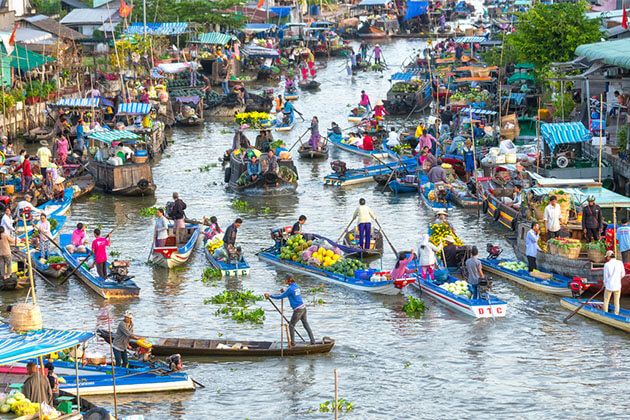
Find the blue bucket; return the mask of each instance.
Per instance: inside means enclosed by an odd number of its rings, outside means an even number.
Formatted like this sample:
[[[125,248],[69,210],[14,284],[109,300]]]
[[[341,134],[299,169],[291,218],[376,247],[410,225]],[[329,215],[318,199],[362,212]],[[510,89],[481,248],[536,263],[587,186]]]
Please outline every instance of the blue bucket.
[[[134,154],[136,156],[142,157],[143,156],[148,156],[148,152],[145,150],[136,150]]]
[[[374,269],[361,269],[359,270],[354,270],[355,278],[362,280],[370,280],[371,276],[378,270]]]

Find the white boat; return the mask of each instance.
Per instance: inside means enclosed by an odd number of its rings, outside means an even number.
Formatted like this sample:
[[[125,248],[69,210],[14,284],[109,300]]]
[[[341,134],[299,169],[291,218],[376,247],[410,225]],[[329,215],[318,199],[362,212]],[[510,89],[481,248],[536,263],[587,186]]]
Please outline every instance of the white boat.
[[[168,231],[169,236],[164,247],[159,247],[155,246],[155,239],[152,251],[152,262],[156,265],[167,268],[171,268],[181,266],[187,262],[198,243],[200,231],[200,225],[193,225],[187,224],[185,236],[186,242],[183,246],[178,247],[176,243],[175,231],[173,226],[169,226]]]

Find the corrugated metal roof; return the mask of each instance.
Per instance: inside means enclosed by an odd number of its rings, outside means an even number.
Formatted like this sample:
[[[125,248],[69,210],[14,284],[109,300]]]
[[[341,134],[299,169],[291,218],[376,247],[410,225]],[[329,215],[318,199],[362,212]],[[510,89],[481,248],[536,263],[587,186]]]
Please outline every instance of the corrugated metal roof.
[[[28,28],[18,28],[16,31],[15,41],[26,44],[39,43],[51,43],[53,37],[51,33],[34,29]],[[48,40],[50,42],[44,42]]]
[[[552,123],[542,124],[540,131],[540,133],[549,147],[552,153],[555,149],[557,145],[564,144],[569,144],[580,143],[589,140],[592,136],[591,134],[581,122],[571,122],[567,123]]]
[[[235,36],[222,33],[214,32],[205,33],[199,34],[197,40],[192,41],[196,43],[219,45],[224,45],[230,42]]]
[[[67,25],[92,24],[102,24],[105,22],[109,22],[111,12],[106,9],[74,9],[67,14],[59,23]],[[121,20],[117,10],[111,10],[112,21],[115,23]]]
[[[607,41],[581,45],[576,48],[575,54],[579,56],[584,56],[590,60],[600,60],[609,65],[619,66],[623,68],[630,69],[630,40],[626,39],[620,39],[622,40]]]

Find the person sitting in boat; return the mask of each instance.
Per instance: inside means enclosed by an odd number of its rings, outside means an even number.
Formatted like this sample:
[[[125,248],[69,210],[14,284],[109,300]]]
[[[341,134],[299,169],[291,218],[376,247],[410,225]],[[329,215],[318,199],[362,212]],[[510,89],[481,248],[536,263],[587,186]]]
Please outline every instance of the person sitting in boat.
[[[477,258],[478,254],[478,248],[474,245],[471,250],[471,257],[466,260],[465,264],[467,272],[467,281],[471,288],[472,294],[471,299],[479,299],[479,285],[481,280],[485,278],[480,260]]]
[[[116,366],[123,367],[127,367],[128,363],[128,358],[127,349],[130,348],[130,339],[139,340],[143,338],[134,335],[134,326],[132,321],[134,315],[132,311],[128,310],[124,314],[124,319],[119,324],[112,342],[112,345]]]
[[[437,184],[441,183],[448,184],[448,182],[445,169],[442,166],[442,159],[437,159],[437,164],[430,169],[427,175],[430,183]]]
[[[424,234],[420,243],[418,246],[418,251],[420,270],[421,270],[420,274],[423,279],[426,280],[428,275],[432,281],[435,280],[434,273],[434,267],[436,263],[436,258],[435,254],[440,250],[430,242],[428,234]]]
[[[361,137],[360,137],[358,133],[350,133],[347,142],[347,144],[360,148],[361,147],[363,142]]]
[[[448,220],[448,215],[446,211],[442,209],[440,209],[436,211],[436,217],[433,223],[438,225],[443,224],[448,226],[453,234],[456,234],[455,228],[453,226]]]
[[[359,107],[363,107],[363,108],[368,110],[371,108],[371,104],[370,100],[368,96],[363,89],[361,92],[361,98],[359,103]]]
[[[298,221],[292,226],[291,235],[301,234],[302,232],[302,227],[308,218],[304,215],[300,215]]]
[[[446,262],[446,266],[450,268],[458,268],[468,248],[469,247],[463,246],[459,246],[455,245],[455,240],[452,235],[447,235],[445,238],[446,245],[444,245],[443,250],[444,258]]]
[[[509,202],[503,202],[507,205],[515,209],[516,210],[520,210],[522,203],[522,197],[521,186],[515,183],[514,188],[514,192],[511,198],[507,197],[502,197],[505,199],[509,200]]]
[[[364,137],[363,136],[362,145],[359,147],[363,150],[370,151],[374,151],[374,142],[372,137],[371,137],[366,133]]]
[[[53,184],[53,187],[51,191],[53,200],[57,202],[62,202],[65,196],[65,190],[64,186],[65,178],[61,176],[58,176],[55,180]]]
[[[204,231],[205,242],[211,240],[218,234],[223,232],[218,224],[218,220],[216,216],[212,216],[209,221],[209,224],[206,217],[203,218],[203,223],[209,227]]]
[[[58,377],[54,371],[54,366],[51,362],[47,362],[45,366],[47,370],[47,378],[49,382],[51,389],[52,393],[53,401],[59,397],[59,382]]]
[[[250,160],[247,164],[247,175],[246,179],[248,183],[256,182],[261,172],[261,166],[257,159],[256,155],[252,153]]]
[[[76,227],[71,236],[70,244],[66,245],[66,250],[70,253],[87,253],[87,248],[88,240],[83,223],[78,223]]]
[[[267,155],[261,159],[262,168],[264,173],[268,173],[272,172],[274,173],[278,173],[279,166],[278,163],[277,158],[274,153],[273,150],[269,150]]]
[[[396,147],[400,146],[400,144],[399,137],[394,127],[392,127],[388,136],[388,141],[387,139],[386,145],[391,149],[392,147]]]
[[[313,150],[320,150],[319,143],[321,137],[319,131],[319,124],[317,116],[314,116],[311,122],[310,128],[311,134],[310,140],[310,144]]]
[[[219,260],[223,260],[228,261],[230,253],[237,253],[239,261],[241,258],[240,251],[240,247],[236,247],[235,245],[238,229],[242,224],[242,219],[238,218],[226,229],[223,238],[223,246],[215,250],[213,255],[215,259]]]
[[[391,272],[391,279],[396,280],[404,278],[406,274],[414,273],[418,271],[417,269],[411,269],[407,268],[409,263],[415,260],[416,256],[414,251],[410,251],[412,252],[407,256],[403,253],[399,254],[398,258],[393,270]]]
[[[281,299],[288,297],[291,306],[293,310],[293,314],[289,323],[290,341],[290,345],[291,347],[295,346],[295,325],[301,320],[303,327],[308,333],[311,344],[315,344],[315,339],[307,319],[307,311],[303,301],[300,289],[292,275],[286,275],[285,282],[288,286],[287,291],[281,290],[281,294],[277,295],[270,295],[269,293],[265,293],[265,298]]]
[[[244,130],[250,126],[242,125],[236,132],[233,138],[232,150],[241,148],[246,149],[251,148],[250,143],[245,134],[243,130]]]
[[[283,110],[282,126],[286,126],[290,125],[293,120],[294,110],[294,108],[290,100],[287,100],[284,105]]]
[[[421,150],[420,156],[424,156],[426,158],[421,163],[423,170],[428,173],[432,168],[438,165],[438,160],[430,151],[428,147],[426,147]]]
[[[330,131],[335,135],[338,136],[342,135],[342,132],[340,128],[337,123],[333,122],[332,122]]]

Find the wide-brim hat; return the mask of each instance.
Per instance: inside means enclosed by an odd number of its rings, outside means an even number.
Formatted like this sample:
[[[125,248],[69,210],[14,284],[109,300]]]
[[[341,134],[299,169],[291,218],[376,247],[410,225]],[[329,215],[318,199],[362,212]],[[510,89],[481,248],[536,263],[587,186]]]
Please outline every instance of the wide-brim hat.
[[[43,146],[48,146],[49,144],[47,140],[41,140],[40,143]]]
[[[442,215],[448,215],[448,214],[445,210],[439,209],[441,210],[437,210],[436,213],[437,216]]]
[[[132,311],[128,310],[126,312],[125,310],[124,317],[126,318],[133,319],[134,315],[134,313]]]
[[[378,100],[376,104],[378,106],[382,106],[385,104],[381,101],[383,100]]]
[[[447,242],[451,242],[454,243],[455,241],[454,237],[452,235],[448,235],[443,239]]]

